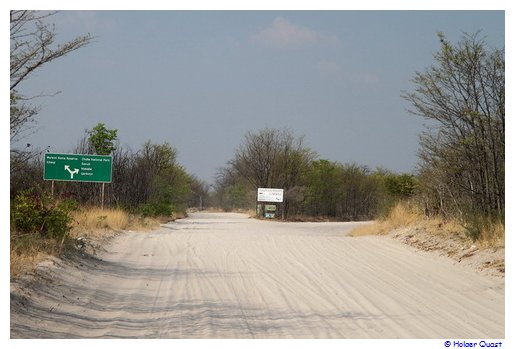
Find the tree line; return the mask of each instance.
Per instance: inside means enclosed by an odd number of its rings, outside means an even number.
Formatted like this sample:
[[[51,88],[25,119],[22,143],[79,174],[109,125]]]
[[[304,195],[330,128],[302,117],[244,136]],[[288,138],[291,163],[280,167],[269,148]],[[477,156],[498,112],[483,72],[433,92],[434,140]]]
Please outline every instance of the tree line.
[[[242,142],[235,152],[233,159],[228,162],[226,166],[220,169],[216,178],[213,200],[217,205],[227,210],[238,208],[256,209],[256,194],[258,188],[278,188],[284,190],[283,203],[278,205],[279,213],[284,218],[303,216],[321,216],[344,220],[358,220],[371,219],[387,211],[399,196],[412,196],[416,185],[414,176],[407,174],[396,174],[383,169],[372,171],[365,166],[354,164],[342,164],[337,162],[319,158],[315,152],[304,146],[304,138],[295,136],[291,130],[281,130],[267,128],[257,131],[249,131],[244,137]]]
[[[255,192],[258,187],[284,188],[284,203],[281,207],[285,216],[297,215],[326,216],[342,219],[370,219],[387,212],[395,201],[408,199],[428,216],[439,216],[445,219],[457,219],[470,229],[473,238],[479,238],[479,226],[486,221],[498,221],[504,224],[505,206],[505,66],[504,49],[489,48],[479,32],[465,35],[454,45],[442,34],[437,34],[442,47],[434,56],[436,63],[423,72],[416,72],[413,81],[416,89],[412,92],[403,92],[402,97],[410,103],[412,114],[431,121],[420,136],[419,159],[415,174],[395,174],[383,169],[372,170],[356,164],[344,164],[319,158],[314,152],[304,146],[302,137],[296,137],[291,131],[268,129],[247,133],[226,167],[219,170],[215,186],[215,197],[218,204],[226,209],[245,206],[250,209],[255,203]]]
[[[464,35],[455,45],[439,33],[440,50],[434,54],[434,64],[413,76],[414,90],[400,95],[411,105],[410,112],[429,121],[427,128],[420,136],[419,161],[415,174],[396,174],[384,169],[373,170],[358,164],[343,164],[322,158],[306,146],[303,138],[288,130],[266,129],[248,132],[225,167],[219,169],[212,191],[207,184],[187,172],[177,161],[177,151],[170,143],[154,144],[149,140],[138,150],[118,147],[116,130],[109,130],[101,123],[87,132],[72,152],[83,154],[113,154],[113,182],[107,187],[106,204],[150,215],[184,210],[188,207],[207,205],[222,207],[227,210],[238,208],[254,209],[256,205],[256,190],[260,187],[284,189],[284,204],[280,205],[281,215],[292,217],[301,215],[334,217],[341,220],[371,219],[386,213],[397,200],[408,199],[416,203],[427,216],[437,215],[447,218],[457,218],[465,222],[480,219],[504,221],[505,209],[505,64],[504,49],[490,48],[478,32]],[[79,36],[68,42],[57,44],[54,26],[46,22],[55,13],[32,11],[10,11],[10,117],[11,155],[10,168],[11,200],[27,188],[48,188],[42,179],[42,151],[20,146],[22,140],[30,131],[40,108],[32,104],[37,96],[27,96],[21,93],[23,84],[38,69],[91,43],[92,35]],[[100,199],[99,185],[94,183],[58,183],[56,190],[57,195],[73,198],[84,204],[96,204]]]
[[[415,92],[407,92],[402,95],[412,106],[411,112],[430,121],[430,125],[420,137],[419,164],[420,192],[426,214],[457,218],[467,221],[476,221],[480,219],[496,220],[504,222],[505,206],[505,66],[504,49],[490,48],[478,32],[474,34],[464,34],[459,43],[453,44],[442,34],[438,35],[441,44],[440,51],[434,55],[435,63],[425,71],[416,73],[413,81],[416,86]]]
[[[71,153],[84,154],[112,155],[112,172],[113,182],[106,185],[105,198],[106,205],[120,208],[150,216],[168,216],[175,212],[185,212],[188,207],[198,205],[198,201],[201,196],[207,197],[208,186],[193,175],[189,174],[177,161],[177,150],[168,143],[156,144],[148,141],[137,151],[117,146],[117,130],[108,130],[104,124],[100,123],[85,134]],[[19,170],[11,175],[11,197],[15,197],[18,193],[31,188],[37,188],[48,191],[50,183],[42,179],[44,157],[40,156],[24,163]],[[96,183],[68,182],[55,182],[55,197],[71,198],[83,204],[98,205],[100,201],[100,184]]]

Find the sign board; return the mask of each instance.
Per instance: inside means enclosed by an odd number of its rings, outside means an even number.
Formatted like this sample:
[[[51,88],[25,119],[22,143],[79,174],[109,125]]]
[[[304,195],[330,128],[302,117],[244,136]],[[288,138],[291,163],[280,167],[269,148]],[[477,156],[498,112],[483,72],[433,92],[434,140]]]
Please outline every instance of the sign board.
[[[46,153],[44,157],[44,169],[43,180],[69,181],[110,183],[112,180],[112,156],[91,155],[77,154],[62,154]]]
[[[276,211],[277,206],[275,205],[265,205],[265,211]]]
[[[260,202],[283,202],[283,189],[262,188],[258,188],[258,196],[257,201]]]

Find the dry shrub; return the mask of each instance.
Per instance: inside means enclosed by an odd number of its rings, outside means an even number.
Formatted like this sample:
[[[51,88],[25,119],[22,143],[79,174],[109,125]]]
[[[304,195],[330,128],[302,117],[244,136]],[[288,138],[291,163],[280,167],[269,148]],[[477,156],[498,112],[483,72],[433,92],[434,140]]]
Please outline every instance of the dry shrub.
[[[495,247],[493,248],[505,247],[505,226],[503,222],[499,221],[490,221],[486,223],[481,227],[481,233],[479,238],[477,242],[482,247]]]
[[[89,208],[84,208],[74,214],[74,230],[78,228],[86,230],[108,229],[117,230],[126,229],[129,222],[129,217],[127,213],[118,209],[102,209],[94,207]]]
[[[355,228],[350,234],[352,236],[375,235],[386,234],[396,229],[413,227],[424,231],[430,234],[445,237],[450,235],[459,236],[466,240],[471,238],[467,232],[466,223],[456,219],[444,219],[438,216],[428,218],[423,215],[421,209],[406,202],[399,202],[392,210],[388,216],[372,223]],[[477,245],[483,248],[487,248],[491,247],[496,248],[505,246],[505,225],[500,221],[493,221],[489,219],[482,219],[480,224],[477,224]]]
[[[444,219],[438,216],[429,218],[425,218],[419,222],[417,226],[422,228],[431,234],[436,235],[443,235],[454,234],[461,235],[465,236],[465,229],[463,225],[459,220],[455,219]]]
[[[131,215],[124,211],[119,209],[102,209],[95,207],[85,207],[72,213],[73,222],[72,227],[68,235],[72,238],[76,238],[80,236],[86,236],[91,239],[99,241],[103,239],[114,235],[116,232],[124,230],[146,231],[157,228],[161,222],[155,218],[144,218],[140,216]],[[11,231],[10,258],[10,270],[12,278],[32,270],[42,261],[50,256],[58,256],[62,249],[64,240],[59,240],[41,237],[40,234],[15,234]]]
[[[129,215],[129,223],[126,230],[137,231],[145,231],[152,230],[158,228],[162,224],[166,223],[170,221],[170,217],[164,218],[166,217],[146,217],[131,215]]]
[[[395,205],[385,221],[391,229],[394,229],[406,226],[410,226],[424,219],[424,217],[421,210],[413,204],[406,202],[400,202]]]
[[[102,209],[95,207],[91,207],[87,208],[84,208],[74,214],[74,226],[72,229],[71,235],[75,237],[81,234],[94,235],[101,235],[107,231],[136,230],[153,229],[160,225],[159,219],[148,218],[144,218],[140,216],[134,216],[120,209]]]
[[[351,231],[349,235],[355,237],[359,236],[372,235],[380,235],[388,233],[388,230],[386,229],[383,221],[376,221],[369,224],[367,224],[361,225]]]
[[[38,264],[51,255],[50,253],[39,251],[32,251],[29,253],[19,254],[11,250],[10,253],[10,274],[11,278],[15,278],[20,275],[29,272],[35,268]]]
[[[411,226],[424,219],[423,215],[412,205],[406,202],[400,202],[393,207],[389,214],[389,215],[370,224],[363,225],[356,228],[349,234],[352,236],[375,235],[387,234],[391,231],[398,228]]]
[[[357,228],[351,232],[351,236],[356,236],[378,234],[387,234],[392,231],[401,228],[415,227],[434,235],[448,235],[449,233],[458,234],[464,234],[465,229],[461,223],[455,219],[444,219],[437,216],[429,218],[423,215],[421,209],[414,205],[407,202],[398,202],[386,217],[374,222],[369,225],[365,225]]]
[[[11,278],[16,277],[24,273],[32,271],[37,265],[39,263],[50,256],[57,256],[62,245],[57,240],[42,238],[37,234],[27,234],[27,235],[16,237],[11,239],[10,248],[10,274]]]

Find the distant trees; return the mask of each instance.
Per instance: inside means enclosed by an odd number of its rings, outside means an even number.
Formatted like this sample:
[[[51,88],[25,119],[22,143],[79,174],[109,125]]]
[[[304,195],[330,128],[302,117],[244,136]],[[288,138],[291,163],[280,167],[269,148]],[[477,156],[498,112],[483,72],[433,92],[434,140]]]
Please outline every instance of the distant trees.
[[[341,187],[340,164],[326,160],[318,160],[312,162],[308,168],[304,176],[304,203],[302,211],[309,212],[314,216],[322,215],[331,216],[336,216],[337,204],[342,198],[342,193],[338,190],[334,189]]]
[[[504,219],[505,197],[505,169],[505,69],[504,49],[489,49],[484,40],[475,35],[465,34],[459,43],[452,45],[443,34],[439,34],[441,45],[440,51],[435,54],[435,64],[423,72],[417,72],[413,81],[416,86],[416,91],[402,95],[412,104],[412,113],[424,117],[432,122],[420,138],[420,190],[428,214],[441,214],[445,216],[464,216],[485,215]]]
[[[255,188],[262,187],[279,187],[287,189],[294,187],[300,178],[302,169],[315,157],[314,153],[303,145],[303,138],[294,136],[292,132],[288,130],[279,130],[267,128],[256,132],[249,132],[245,134],[243,141],[236,150],[234,159],[230,161],[230,165],[236,174],[244,178]]]
[[[385,186],[385,176],[398,177],[396,175],[378,170],[372,172],[367,167],[354,164],[342,164],[325,160],[313,161],[304,178],[305,192],[302,208],[304,215],[336,217],[341,220],[356,220],[371,219],[382,213],[394,198],[388,192]],[[388,201],[385,196],[389,196]]]
[[[234,177],[244,179],[254,191],[259,187],[270,188],[281,188],[285,190],[283,209],[288,212],[292,194],[300,183],[303,172],[315,156],[314,152],[303,146],[303,137],[295,137],[290,130],[279,130],[266,128],[256,132],[249,132],[244,136],[244,140],[236,150],[234,159],[229,162],[229,167],[224,174],[231,178],[222,179],[222,181],[234,181]]]
[[[406,196],[412,195],[402,178],[412,178],[408,175],[397,175],[381,170],[372,172],[365,167],[354,164],[343,164],[322,159],[317,159],[317,155],[311,150],[303,145],[303,137],[296,137],[290,130],[279,130],[266,128],[255,132],[248,132],[235,152],[234,158],[228,162],[227,166],[219,170],[215,186],[215,203],[227,210],[238,208],[255,209],[257,188],[262,187],[284,189],[284,204],[279,205],[279,213],[287,216],[321,216],[344,220],[356,220],[373,218],[384,211],[386,206],[391,205],[393,200],[398,200],[395,194],[386,188],[387,178],[391,181],[398,181],[391,186]]]
[[[159,144],[153,144],[149,141],[144,144],[142,149],[134,155],[134,166],[132,169],[131,198],[128,202],[133,208],[139,203],[143,205],[142,209],[145,214],[150,215],[165,215],[174,212],[185,212],[189,200],[190,190],[189,185],[190,181],[190,177],[184,169],[177,162],[177,150],[167,143]]]
[[[148,216],[163,215],[170,215],[175,212],[184,212],[195,194],[191,188],[194,184],[198,187],[198,180],[188,174],[184,168],[177,163],[177,150],[168,143],[157,144],[147,141],[138,151],[134,152],[129,149],[117,148],[113,154],[113,181],[107,188],[107,201],[110,205],[124,208],[133,212],[138,212]],[[88,188],[82,185],[80,190],[84,191]]]

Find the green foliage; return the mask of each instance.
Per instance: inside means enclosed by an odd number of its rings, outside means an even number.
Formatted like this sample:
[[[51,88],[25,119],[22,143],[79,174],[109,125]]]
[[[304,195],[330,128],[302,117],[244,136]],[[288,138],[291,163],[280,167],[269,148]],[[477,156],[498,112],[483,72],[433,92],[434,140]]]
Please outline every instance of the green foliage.
[[[131,188],[130,206],[146,216],[169,216],[173,213],[178,212],[185,212],[188,204],[191,198],[191,185],[193,181],[191,177],[181,166],[176,163],[177,151],[169,143],[157,144],[152,144],[149,140],[138,153],[133,162],[133,167],[126,170],[121,175],[129,174],[129,178],[133,181]]]
[[[34,190],[28,190],[22,192],[16,196],[11,205],[10,211],[11,227],[11,231],[18,233],[32,234],[37,233],[44,237],[54,238],[59,240],[63,239],[71,227],[72,219],[71,212],[77,209],[77,203],[71,200],[59,201],[55,200],[47,193],[41,193]]]
[[[174,211],[171,204],[163,202],[158,202],[154,203],[147,203],[141,204],[138,208],[138,213],[144,217],[171,216]]]
[[[365,167],[354,164],[342,164],[325,160],[312,161],[303,179],[304,191],[304,198],[302,210],[307,216],[328,216],[346,220],[369,219],[374,217],[383,210],[383,206],[391,204],[384,186],[383,176],[378,172],[372,173]]]
[[[225,211],[230,211],[237,208],[244,208],[249,206],[247,200],[247,190],[244,183],[235,183],[224,188],[223,193],[223,197],[221,201],[222,205],[222,209]]]
[[[390,195],[400,199],[405,199],[413,196],[417,187],[415,176],[408,174],[402,174],[398,175],[394,174],[390,174],[385,177],[385,186],[387,191]]]
[[[108,155],[112,153],[116,148],[114,144],[117,139],[117,130],[115,129],[111,130],[107,129],[103,123],[98,123],[93,129],[85,131],[89,134],[88,142],[92,145],[97,155]]]
[[[304,180],[306,188],[305,193],[305,206],[310,211],[306,212],[311,215],[323,215],[336,216],[336,204],[342,195],[340,190],[341,186],[341,172],[336,163],[321,159],[323,160],[313,161],[305,175]]]
[[[402,94],[411,105],[410,113],[431,121],[430,126],[420,135],[419,194],[427,215],[433,214],[460,218],[465,215],[498,217],[502,215],[505,209],[505,50],[491,48],[478,31],[475,34],[464,34],[460,41],[453,43],[448,40],[443,33],[437,33],[441,45],[440,50],[434,54],[435,63],[424,71],[415,73],[413,80],[415,87],[414,92]],[[471,238],[477,235],[477,229],[471,228]]]
[[[256,191],[258,187],[280,188],[284,189],[284,202],[279,207],[280,215],[289,216],[315,216],[332,217],[342,220],[353,220],[372,219],[380,215],[386,215],[398,199],[411,197],[416,190],[417,182],[415,177],[407,174],[397,175],[382,169],[371,172],[367,167],[354,164],[344,164],[324,159],[317,159],[317,155],[309,149],[303,146],[303,137],[297,138],[290,132],[271,129],[265,129],[260,131],[247,133],[243,142],[236,151],[235,158],[229,162],[227,167],[220,170],[217,178],[215,199],[223,209],[247,208],[249,202],[254,207],[256,200]]]

